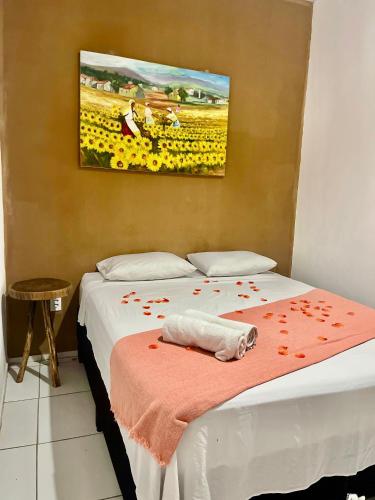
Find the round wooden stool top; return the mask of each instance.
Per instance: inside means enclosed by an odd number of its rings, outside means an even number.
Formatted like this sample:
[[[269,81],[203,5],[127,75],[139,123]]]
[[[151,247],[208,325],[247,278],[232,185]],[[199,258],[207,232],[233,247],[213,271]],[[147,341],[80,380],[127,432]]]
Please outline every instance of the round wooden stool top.
[[[9,295],[13,298],[21,300],[48,300],[66,296],[68,295],[71,289],[71,283],[64,280],[52,278],[36,278],[28,280],[16,282],[9,287]]]

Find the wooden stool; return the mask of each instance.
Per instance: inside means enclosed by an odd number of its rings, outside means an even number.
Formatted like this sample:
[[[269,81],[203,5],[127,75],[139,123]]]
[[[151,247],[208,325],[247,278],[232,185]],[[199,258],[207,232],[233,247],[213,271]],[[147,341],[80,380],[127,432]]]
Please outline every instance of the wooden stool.
[[[51,278],[37,278],[14,283],[9,288],[9,294],[12,298],[20,300],[29,300],[28,327],[23,355],[20,369],[17,378],[18,383],[23,381],[24,374],[29,356],[33,333],[33,327],[36,305],[37,301],[41,301],[46,337],[48,342],[50,358],[49,361],[51,381],[54,387],[61,386],[60,382],[57,363],[57,358],[55,346],[55,337],[51,315],[50,304],[50,300],[66,296],[68,295],[71,289],[71,284],[67,281]]]

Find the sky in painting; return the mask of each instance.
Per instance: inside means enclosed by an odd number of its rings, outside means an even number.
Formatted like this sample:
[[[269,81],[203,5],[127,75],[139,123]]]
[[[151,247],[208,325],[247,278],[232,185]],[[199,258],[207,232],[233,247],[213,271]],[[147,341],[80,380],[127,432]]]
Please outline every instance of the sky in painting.
[[[169,81],[177,80],[181,82],[190,80],[201,81],[205,86],[213,88],[220,91],[223,95],[228,96],[229,92],[229,77],[212,73],[180,68],[171,66],[148,62],[117,56],[85,51],[81,51],[81,64],[99,67],[111,68],[113,70],[124,68],[128,68],[137,73],[148,81],[165,84]]]

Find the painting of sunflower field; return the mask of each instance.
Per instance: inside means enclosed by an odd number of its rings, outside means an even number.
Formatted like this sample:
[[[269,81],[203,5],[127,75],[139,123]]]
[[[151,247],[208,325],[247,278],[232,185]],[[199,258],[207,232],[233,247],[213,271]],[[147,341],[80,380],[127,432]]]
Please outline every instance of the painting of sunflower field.
[[[80,166],[134,172],[167,173],[212,176],[223,176],[225,172],[229,98],[229,77],[205,72],[201,72],[136,60],[117,56],[81,51],[80,58]]]

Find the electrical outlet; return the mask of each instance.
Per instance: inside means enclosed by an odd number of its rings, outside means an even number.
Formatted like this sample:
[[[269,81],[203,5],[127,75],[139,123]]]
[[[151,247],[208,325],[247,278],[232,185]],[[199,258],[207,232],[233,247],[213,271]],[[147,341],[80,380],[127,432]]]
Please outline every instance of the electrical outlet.
[[[51,311],[61,311],[62,307],[62,301],[61,297],[59,298],[51,299],[50,302],[50,307]]]

